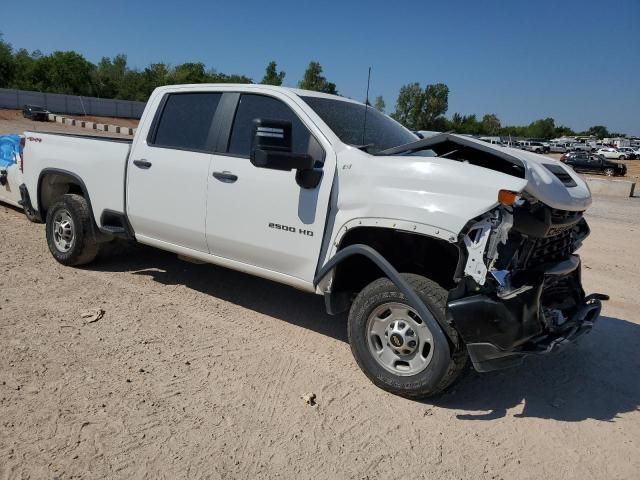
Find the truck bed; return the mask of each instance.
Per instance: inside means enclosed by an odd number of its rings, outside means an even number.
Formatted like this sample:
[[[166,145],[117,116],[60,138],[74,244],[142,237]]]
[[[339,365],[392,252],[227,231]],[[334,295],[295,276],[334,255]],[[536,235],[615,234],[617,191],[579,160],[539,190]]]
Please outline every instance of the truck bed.
[[[41,209],[38,204],[41,200],[37,193],[43,178],[50,178],[51,174],[62,175],[73,175],[90,195],[90,204],[95,218],[99,225],[102,213],[106,210],[123,213],[125,209],[124,192],[126,165],[132,141],[127,139],[79,134],[25,131],[26,143],[24,151],[24,181],[30,193],[32,205],[37,209]]]

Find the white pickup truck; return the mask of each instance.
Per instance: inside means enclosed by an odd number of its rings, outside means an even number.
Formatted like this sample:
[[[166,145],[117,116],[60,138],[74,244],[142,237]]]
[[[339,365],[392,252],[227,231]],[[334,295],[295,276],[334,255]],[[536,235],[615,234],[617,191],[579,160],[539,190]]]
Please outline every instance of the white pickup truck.
[[[324,296],[329,314],[348,312],[348,334],[355,360],[377,386],[407,397],[422,397],[439,393],[453,383],[469,359],[479,372],[520,364],[524,356],[551,352],[589,331],[600,312],[602,294],[585,295],[581,285],[579,256],[573,254],[590,231],[582,214],[592,203],[588,187],[573,170],[554,160],[528,152],[495,146],[472,138],[444,133],[422,140],[385,115],[346,98],[270,85],[174,85],[156,89],[150,98],[133,141],[64,134],[25,132],[23,205],[46,221],[46,239],[55,259],[66,266],[92,262],[103,243],[121,236],[187,257],[240,270]]]

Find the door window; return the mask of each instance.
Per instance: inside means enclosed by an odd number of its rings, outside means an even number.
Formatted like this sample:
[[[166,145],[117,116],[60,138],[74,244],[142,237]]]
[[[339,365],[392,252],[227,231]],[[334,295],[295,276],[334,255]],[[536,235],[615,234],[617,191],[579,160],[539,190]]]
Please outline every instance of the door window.
[[[170,94],[166,99],[160,116],[149,143],[154,146],[197,151],[212,151],[211,125],[217,107],[222,95],[221,93],[205,92],[187,93]]]
[[[236,112],[228,147],[228,153],[248,158],[250,154],[254,121],[259,118],[263,119],[289,121],[292,125],[292,153],[309,154],[317,161],[323,162],[324,158],[324,150],[298,117],[286,104],[279,100],[269,96],[254,94],[242,94],[239,101]]]

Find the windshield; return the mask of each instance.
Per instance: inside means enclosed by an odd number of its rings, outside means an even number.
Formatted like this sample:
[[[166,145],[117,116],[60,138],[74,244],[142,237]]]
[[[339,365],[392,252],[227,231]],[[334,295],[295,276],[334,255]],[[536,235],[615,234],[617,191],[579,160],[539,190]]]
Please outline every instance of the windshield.
[[[371,107],[367,107],[366,126],[366,133],[363,139],[365,105],[346,101],[310,96],[302,96],[302,98],[322,119],[340,139],[344,143],[357,146],[368,146],[365,151],[372,153],[417,141],[418,137],[390,118]]]

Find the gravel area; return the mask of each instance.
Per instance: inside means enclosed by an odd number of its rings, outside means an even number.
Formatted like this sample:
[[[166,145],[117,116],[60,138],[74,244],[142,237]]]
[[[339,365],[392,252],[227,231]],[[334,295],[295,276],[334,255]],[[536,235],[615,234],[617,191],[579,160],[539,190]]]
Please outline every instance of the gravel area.
[[[640,354],[640,298],[637,292],[640,285],[640,198],[621,201],[596,198],[588,217],[593,232],[582,248],[585,290],[611,294],[598,324],[581,344],[548,358],[530,358],[519,368],[488,374],[469,373],[455,388],[438,399],[422,402],[405,400],[375,388],[358,369],[347,344],[345,318],[325,315],[322,298],[216,266],[185,264],[173,255],[137,245],[112,249],[87,268],[66,268],[56,263],[47,250],[43,225],[30,224],[18,210],[0,206],[0,478],[310,478],[637,479],[640,468]],[[102,309],[102,318],[81,315]]]

